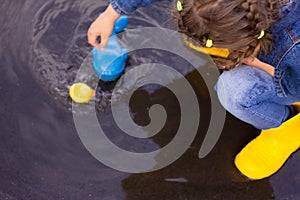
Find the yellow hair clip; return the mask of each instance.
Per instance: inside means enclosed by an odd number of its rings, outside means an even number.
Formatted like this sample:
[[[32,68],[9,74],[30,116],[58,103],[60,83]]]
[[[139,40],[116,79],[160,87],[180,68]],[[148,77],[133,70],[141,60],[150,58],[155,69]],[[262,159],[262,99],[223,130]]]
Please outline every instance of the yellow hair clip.
[[[261,30],[260,35],[259,34],[258,39],[260,39],[264,36],[265,32],[264,30]]]
[[[180,13],[183,9],[183,8],[182,4],[180,0],[178,0],[177,3],[177,9]]]
[[[213,43],[214,42],[210,39],[207,39],[206,44],[207,49],[208,48],[212,47]]]

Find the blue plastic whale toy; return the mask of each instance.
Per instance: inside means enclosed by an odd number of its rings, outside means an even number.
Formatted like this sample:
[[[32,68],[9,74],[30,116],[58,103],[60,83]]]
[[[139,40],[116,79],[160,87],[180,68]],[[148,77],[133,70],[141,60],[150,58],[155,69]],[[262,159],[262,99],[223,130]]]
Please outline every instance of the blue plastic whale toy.
[[[121,46],[118,41],[117,35],[116,34],[124,30],[128,23],[128,17],[123,15],[115,22],[114,29],[106,47],[104,50],[100,50],[94,47],[92,52],[93,54],[93,64],[94,70],[101,80],[107,81],[111,81],[117,79],[121,74],[124,71],[127,57],[128,57],[128,53],[127,49],[121,47]]]

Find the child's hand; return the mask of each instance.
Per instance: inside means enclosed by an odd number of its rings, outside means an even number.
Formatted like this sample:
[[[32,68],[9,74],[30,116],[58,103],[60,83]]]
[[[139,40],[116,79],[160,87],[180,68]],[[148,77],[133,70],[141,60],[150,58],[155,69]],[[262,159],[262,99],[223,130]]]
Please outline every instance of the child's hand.
[[[106,46],[114,28],[114,25],[116,21],[120,16],[112,7],[110,4],[105,11],[92,23],[88,30],[88,40],[89,44],[99,49],[104,49]],[[101,36],[101,41],[102,42],[98,43],[97,38]]]
[[[246,64],[250,66],[256,67],[266,72],[273,77],[274,77],[274,67],[268,64],[261,61],[257,58],[253,56],[249,56],[251,57],[244,58],[242,62],[245,64]]]
[[[259,61],[260,62],[258,58],[257,60],[257,58],[253,56],[248,56],[250,57],[244,58],[242,62],[247,65],[253,66],[256,67],[254,66],[258,67],[256,66],[259,65]]]

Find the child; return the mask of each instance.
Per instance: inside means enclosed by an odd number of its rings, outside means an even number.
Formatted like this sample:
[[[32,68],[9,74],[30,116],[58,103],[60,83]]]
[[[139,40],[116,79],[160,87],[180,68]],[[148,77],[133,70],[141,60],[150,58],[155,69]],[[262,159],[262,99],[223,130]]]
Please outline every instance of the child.
[[[226,56],[219,56],[215,54],[212,57],[219,68],[224,70],[216,85],[216,90],[221,103],[229,113],[261,130],[261,134],[247,145],[236,157],[235,162],[238,169],[249,178],[258,179],[268,177],[277,171],[291,154],[300,147],[300,115],[293,104],[300,101],[300,64],[297,60],[300,54],[300,19],[300,0],[233,0],[181,0],[176,3],[178,8],[176,18],[178,19],[179,31],[184,33],[198,41],[199,45],[205,48],[226,49],[230,53]],[[153,0],[142,1],[138,0],[125,1],[119,0],[112,0],[105,12],[93,22],[88,32],[89,43],[100,48],[104,48],[115,21],[120,14],[131,12],[138,7],[147,5],[155,1]],[[96,42],[97,36],[101,36],[101,45]]]

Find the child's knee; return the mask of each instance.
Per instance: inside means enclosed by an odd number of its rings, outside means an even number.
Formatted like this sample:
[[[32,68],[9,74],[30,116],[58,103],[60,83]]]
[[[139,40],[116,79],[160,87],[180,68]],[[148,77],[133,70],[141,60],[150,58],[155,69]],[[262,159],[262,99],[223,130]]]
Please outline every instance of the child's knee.
[[[221,74],[216,84],[215,88],[220,102],[225,109],[231,113],[240,112],[248,107],[251,107],[252,104],[255,103],[253,98],[249,95],[249,91],[240,81],[240,79],[229,73],[225,73]]]
[[[230,110],[230,108],[234,100],[232,96],[234,91],[231,87],[232,87],[232,83],[231,85],[230,81],[225,73],[224,73],[220,75],[216,84],[215,89],[217,93],[218,98],[223,107],[227,110]]]

